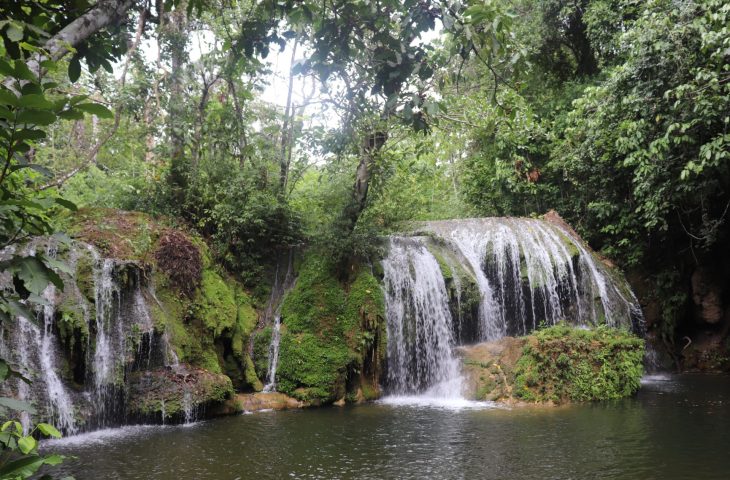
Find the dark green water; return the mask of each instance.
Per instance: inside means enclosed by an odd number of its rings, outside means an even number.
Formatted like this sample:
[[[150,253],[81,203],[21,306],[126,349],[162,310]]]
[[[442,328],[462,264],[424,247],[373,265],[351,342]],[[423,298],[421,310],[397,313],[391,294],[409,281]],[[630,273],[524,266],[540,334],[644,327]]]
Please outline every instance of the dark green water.
[[[678,376],[649,379],[636,398],[618,402],[551,409],[456,409],[379,405],[280,412],[266,412],[218,419],[184,427],[133,427],[70,438],[43,448],[79,458],[64,465],[64,471],[82,479],[281,479],[286,478],[323,479],[730,479],[730,377]]]

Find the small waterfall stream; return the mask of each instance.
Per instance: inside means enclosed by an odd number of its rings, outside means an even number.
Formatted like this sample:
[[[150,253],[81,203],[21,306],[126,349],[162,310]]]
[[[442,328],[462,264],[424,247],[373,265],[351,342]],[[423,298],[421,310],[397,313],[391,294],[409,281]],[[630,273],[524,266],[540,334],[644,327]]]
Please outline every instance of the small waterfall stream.
[[[509,218],[486,218],[430,222],[424,225],[411,237],[391,237],[387,256],[383,262],[388,339],[387,360],[387,391],[392,395],[420,395],[426,397],[459,398],[461,394],[459,363],[453,352],[458,342],[463,344],[497,340],[505,336],[525,335],[542,325],[552,325],[562,321],[581,326],[605,325],[627,328],[640,334],[642,327],[641,312],[636,299],[627,284],[608,269],[572,233],[546,220]],[[469,298],[469,287],[475,293]]]
[[[265,322],[269,318],[273,316],[273,320],[271,341],[268,352],[268,364],[266,380],[263,390],[265,392],[276,392],[276,373],[278,365],[279,355],[279,346],[281,338],[281,309],[284,296],[293,286],[294,282],[293,269],[293,250],[289,250],[286,272],[283,279],[280,279],[280,271],[281,265],[279,261],[276,266],[274,281],[271,294],[265,315]]]

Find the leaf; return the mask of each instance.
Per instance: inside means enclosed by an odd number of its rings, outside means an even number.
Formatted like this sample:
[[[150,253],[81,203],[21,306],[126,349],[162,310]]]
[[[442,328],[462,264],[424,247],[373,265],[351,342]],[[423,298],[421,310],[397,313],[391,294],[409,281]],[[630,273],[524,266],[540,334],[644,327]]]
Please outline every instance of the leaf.
[[[37,129],[22,129],[15,132],[14,137],[17,140],[40,140],[45,138],[46,134],[43,130]]]
[[[38,79],[37,77],[28,67],[22,60],[15,60],[14,76],[17,78],[23,80],[27,80],[35,83]]]
[[[8,62],[4,60],[0,60],[0,74],[11,77],[15,75],[13,74],[15,73],[13,68]]]
[[[27,455],[35,449],[37,445],[37,441],[33,437],[29,436],[24,436],[18,440],[18,446],[23,454]]]
[[[25,305],[15,300],[11,299],[7,301],[6,305],[10,314],[14,317],[32,318],[33,314]],[[17,291],[17,285],[16,288]]]
[[[3,88],[0,88],[0,104],[5,105],[16,107],[18,106],[18,99],[16,95],[9,91]]]
[[[58,117],[65,120],[82,120],[84,117],[83,112],[73,109],[68,109],[58,113]]]
[[[55,198],[55,202],[60,205],[72,211],[77,211],[78,209],[77,205],[74,203],[68,200],[61,198]]]
[[[18,118],[18,122],[21,123],[31,124],[44,126],[45,125],[49,125],[55,122],[57,117],[53,112],[46,110],[24,110],[19,113]]]
[[[46,264],[55,269],[69,275],[73,275],[74,271],[69,265],[62,261],[47,257],[44,257],[43,260]]]
[[[27,94],[29,95],[24,95],[18,99],[18,105],[24,108],[53,109],[53,104],[46,99],[42,94]]]
[[[73,84],[79,79],[81,72],[81,66],[80,61],[78,57],[73,57],[69,63],[68,72],[69,79]]]
[[[0,397],[0,405],[13,410],[22,412],[23,411],[27,412],[31,414],[36,414],[36,409],[29,404],[25,402],[10,398],[6,397]]]
[[[77,110],[78,109],[97,116],[101,118],[113,118],[112,112],[104,106],[100,104],[96,103],[84,103],[76,105]]]
[[[33,257],[23,257],[16,260],[16,264],[14,265],[15,275],[18,279],[22,281],[25,288],[31,293],[40,295],[50,282],[59,288],[63,288],[63,283],[59,276],[52,270],[45,265],[39,258]]]
[[[44,457],[44,463],[47,465],[55,466],[60,464],[64,461],[65,457],[61,455],[55,454],[54,454]],[[59,432],[59,437],[55,437],[60,439],[60,434]],[[68,478],[70,477],[65,477]]]
[[[31,476],[44,464],[44,460],[42,457],[35,455],[24,457],[6,464],[0,469],[0,478],[7,478],[11,479],[20,478],[27,478]]]
[[[38,423],[37,427],[44,435],[53,437],[54,438],[61,438],[61,433],[52,425],[45,423]]]
[[[23,32],[22,24],[18,24],[18,22],[10,22],[6,30],[6,34],[9,40],[13,42],[20,42],[23,38],[24,35]]]

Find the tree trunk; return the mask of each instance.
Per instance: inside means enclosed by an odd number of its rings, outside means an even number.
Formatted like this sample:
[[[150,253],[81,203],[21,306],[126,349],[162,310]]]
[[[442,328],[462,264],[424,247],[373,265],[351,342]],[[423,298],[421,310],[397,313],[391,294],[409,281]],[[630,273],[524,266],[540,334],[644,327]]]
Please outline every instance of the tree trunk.
[[[168,108],[168,133],[170,145],[170,171],[168,177],[173,205],[179,208],[183,206],[188,183],[189,166],[186,161],[184,149],[185,145],[185,124],[184,73],[183,69],[187,58],[186,52],[187,38],[186,34],[187,26],[187,20],[185,12],[185,5],[178,5],[176,10],[167,14],[162,25],[163,34],[166,39],[170,53],[170,66],[171,66]]]
[[[294,42],[291,56],[289,73],[287,97],[281,134],[280,151],[280,194],[283,199],[285,192],[289,165],[287,152],[287,148],[291,149],[293,114],[292,104],[293,82],[294,79],[293,70],[298,43],[298,37]],[[292,153],[289,150],[289,155]]]
[[[356,175],[351,202],[348,206],[345,212],[345,218],[349,232],[354,229],[357,222],[366,205],[369,185],[375,161],[385,143],[386,143],[388,136],[387,132],[381,131],[377,131],[366,136],[361,147],[361,158],[356,171]]]
[[[100,0],[95,7],[66,26],[46,42],[45,47],[46,53],[36,53],[27,61],[27,65],[31,71],[40,77],[46,70],[40,65],[44,61],[50,59],[55,61],[59,60],[71,51],[70,48],[77,47],[93,34],[107,26],[117,22],[123,18],[135,2],[131,0]],[[9,78],[3,83],[6,87],[11,88],[13,79]]]

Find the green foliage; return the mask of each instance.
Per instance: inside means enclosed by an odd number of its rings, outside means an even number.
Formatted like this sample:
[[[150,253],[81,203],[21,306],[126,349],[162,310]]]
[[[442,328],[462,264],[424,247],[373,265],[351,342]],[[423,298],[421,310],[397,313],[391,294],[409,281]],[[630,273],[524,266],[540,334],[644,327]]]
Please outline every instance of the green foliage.
[[[526,401],[562,403],[568,401],[576,402],[618,399],[632,395],[639,389],[643,369],[644,341],[633,334],[604,326],[593,329],[575,328],[562,324],[540,330],[528,337],[522,356],[516,364],[514,395]]]
[[[39,469],[45,465],[50,466],[56,466],[63,462],[65,457],[57,454],[41,455],[38,451],[38,442],[34,436],[39,434],[59,439],[62,435],[50,424],[40,423],[30,432],[26,435],[20,422],[14,421],[5,421],[0,429],[0,451],[2,455],[0,462],[0,479],[7,480],[20,480],[33,477]]]

